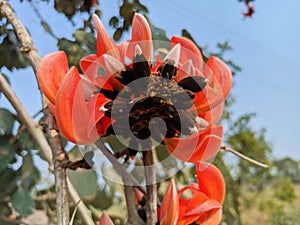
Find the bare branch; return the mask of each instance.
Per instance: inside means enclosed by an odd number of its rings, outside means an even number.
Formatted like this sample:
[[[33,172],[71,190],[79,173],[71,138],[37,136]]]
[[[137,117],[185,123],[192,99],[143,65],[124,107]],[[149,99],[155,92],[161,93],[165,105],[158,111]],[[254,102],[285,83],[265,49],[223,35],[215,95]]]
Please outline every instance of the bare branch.
[[[242,159],[247,161],[255,165],[259,166],[263,168],[268,168],[269,166],[260,162],[257,161],[246,156],[241,153],[238,152],[231,148],[227,146],[221,146],[221,148],[219,148],[228,152],[230,152],[236,155]]]
[[[150,143],[146,146],[142,146],[143,154],[144,171],[145,175],[146,183],[147,194],[146,199],[146,209],[147,225],[156,224],[157,220],[157,192],[156,177],[154,165],[154,158],[151,143]]]
[[[102,152],[112,164],[117,173],[124,179],[129,183],[130,183],[137,188],[144,194],[146,194],[146,191],[142,188],[140,183],[130,174],[126,172],[126,170],[122,164],[120,164],[113,154],[110,151],[102,142],[100,139],[96,141],[95,144]]]
[[[44,156],[47,161],[51,166],[49,168],[53,168],[52,161],[51,149],[47,141],[41,128],[33,119],[22,104],[2,74],[0,74],[0,89],[1,91],[11,104],[14,108],[17,114],[18,119],[26,126],[34,141],[37,143],[41,150],[42,155]]]
[[[58,127],[56,126],[56,122],[54,117],[51,113],[49,107],[46,107],[44,111],[45,115],[46,115],[45,122],[47,126],[47,133],[50,138],[50,142],[54,163],[55,186],[56,190],[56,194],[57,216],[57,221],[58,225],[69,225],[69,208],[68,195],[66,175],[66,168],[61,167],[61,162],[69,159],[63,148],[62,142],[59,133]]]
[[[8,21],[13,27],[16,35],[18,39],[21,44],[21,50],[24,55],[28,58],[36,75],[37,68],[40,61],[40,57],[34,44],[29,34],[26,29],[18,18],[15,14],[10,5],[4,0],[0,0],[0,14],[4,17],[6,17]],[[50,165],[52,165],[51,152],[51,148],[48,143],[44,135],[42,135],[40,128],[30,116],[12,91],[4,78],[0,81],[2,89],[5,89],[7,99],[8,99],[16,110],[22,121],[28,128],[28,130],[33,138],[39,145],[41,147],[41,151]],[[93,225],[94,223],[86,206],[81,202],[79,205],[79,211],[86,224]],[[68,187],[72,200],[76,203],[80,201],[78,194],[73,186],[69,180],[68,182],[69,186]],[[51,140],[52,145],[53,143],[52,149],[62,149],[61,141],[58,142],[54,140]],[[51,120],[54,118],[50,111],[47,113],[45,113],[45,118]],[[44,109],[48,104],[48,100],[42,94],[43,104]],[[50,127],[55,127],[55,123],[47,125]],[[62,184],[67,185],[67,181],[63,181]],[[60,139],[58,135],[55,139]],[[51,130],[48,130],[48,133],[51,133]],[[67,187],[62,187],[63,189]]]
[[[137,212],[136,205],[135,207],[134,201],[135,197],[134,196],[135,187],[126,185],[124,185],[124,190],[127,207],[128,217],[128,224],[133,225],[145,225],[145,223],[140,217]]]

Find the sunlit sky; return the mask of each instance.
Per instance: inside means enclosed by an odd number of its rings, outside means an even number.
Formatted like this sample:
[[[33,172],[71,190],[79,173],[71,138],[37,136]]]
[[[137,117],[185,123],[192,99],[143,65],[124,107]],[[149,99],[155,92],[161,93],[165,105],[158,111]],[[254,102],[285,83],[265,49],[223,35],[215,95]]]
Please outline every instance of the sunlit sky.
[[[290,156],[299,160],[300,142],[299,128],[300,102],[298,98],[300,98],[300,46],[299,42],[300,32],[300,2],[296,0],[275,1],[273,0],[255,1],[256,11],[252,19],[244,19],[241,13],[246,7],[237,1],[208,0],[162,1],[154,0],[152,1],[142,1],[149,8],[149,15],[154,25],[167,31],[167,36],[180,35],[182,29],[187,29],[200,46],[205,46],[213,50],[218,42],[228,41],[234,49],[226,55],[242,68],[242,72],[237,74],[232,93],[236,100],[231,109],[234,113],[234,117],[247,113],[255,112],[257,115],[250,124],[256,130],[267,128],[266,138],[272,144],[275,157]],[[41,28],[39,19],[26,0],[22,3],[18,0],[10,1],[18,16],[30,31],[41,56],[57,50],[55,39],[50,36]],[[29,112],[33,114],[40,110],[41,106],[34,75],[31,69],[9,72],[5,70],[0,71],[9,75],[13,87]],[[70,37],[75,29],[69,21],[62,15],[57,15],[46,2],[33,1],[54,32],[59,37]],[[121,1],[107,1],[100,1],[100,7],[103,13],[101,19],[111,35],[114,31],[107,25],[110,17],[118,14],[118,7]],[[75,21],[80,26],[85,16],[76,16]],[[3,96],[0,100],[0,106],[8,106],[7,102]]]

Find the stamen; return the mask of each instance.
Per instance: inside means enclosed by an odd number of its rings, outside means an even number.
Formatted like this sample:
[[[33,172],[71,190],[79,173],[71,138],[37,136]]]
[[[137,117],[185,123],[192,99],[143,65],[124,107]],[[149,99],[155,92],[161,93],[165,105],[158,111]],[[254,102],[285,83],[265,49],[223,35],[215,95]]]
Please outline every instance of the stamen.
[[[189,128],[189,129],[192,134],[197,134],[198,132],[198,130],[196,126],[195,126],[191,128]]]
[[[120,61],[113,57],[107,54],[104,54],[103,56],[105,64],[110,73],[114,74],[117,78],[122,78],[121,74],[121,70],[124,70],[124,66]]]
[[[103,106],[99,108],[99,112],[100,111],[104,113],[109,110]]]
[[[180,56],[181,46],[180,44],[176,44],[169,52],[166,56],[164,60],[164,61],[169,60],[175,61],[174,62],[174,66],[177,67],[178,67]]]
[[[193,64],[191,59],[189,60],[183,64],[182,68],[180,69],[182,70],[187,74],[191,76],[194,76],[195,74],[195,72]]]
[[[197,116],[195,119],[196,124],[198,125],[199,129],[203,129],[207,127],[209,125],[207,121],[202,118]]]
[[[142,51],[141,47],[137,44],[135,47],[135,56],[138,55],[142,55]]]

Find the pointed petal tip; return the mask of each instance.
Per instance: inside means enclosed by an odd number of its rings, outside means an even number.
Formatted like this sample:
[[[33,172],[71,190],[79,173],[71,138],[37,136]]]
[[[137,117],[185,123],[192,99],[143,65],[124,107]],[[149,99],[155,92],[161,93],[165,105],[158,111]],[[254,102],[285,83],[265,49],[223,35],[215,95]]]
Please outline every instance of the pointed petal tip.
[[[121,71],[124,67],[123,63],[118,60],[114,57],[108,54],[104,54],[103,56],[106,67],[110,73],[115,75],[116,76],[121,78],[121,74],[120,76],[119,71]]]
[[[135,47],[135,56],[138,55],[142,55],[142,51],[141,47],[137,44]]]
[[[174,61],[174,65],[177,67],[179,63],[181,49],[181,45],[180,44],[176,44],[169,52],[166,56],[164,60],[168,60],[166,59],[172,60]]]
[[[198,125],[200,129],[202,129],[206,128],[209,124],[206,120],[198,116],[195,118],[196,125],[197,124]]]
[[[177,191],[175,181],[174,179],[171,179],[162,204],[160,210],[161,208],[160,215],[160,224],[163,225],[172,225],[177,223],[179,214],[179,200]]]

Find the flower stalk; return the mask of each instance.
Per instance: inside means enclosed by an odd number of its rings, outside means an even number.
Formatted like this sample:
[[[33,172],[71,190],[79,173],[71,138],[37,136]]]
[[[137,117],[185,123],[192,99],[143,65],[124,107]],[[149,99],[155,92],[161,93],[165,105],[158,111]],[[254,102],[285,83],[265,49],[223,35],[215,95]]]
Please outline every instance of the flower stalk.
[[[149,225],[156,224],[157,220],[157,192],[156,177],[154,163],[154,157],[152,149],[147,146],[142,146],[144,147],[143,152],[143,159],[144,169],[146,184],[147,195],[146,198],[146,211],[147,225]],[[151,149],[149,150],[144,150],[148,147],[148,149]]]

